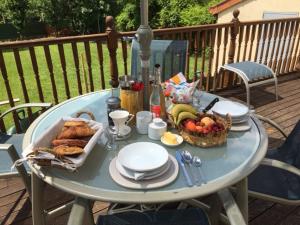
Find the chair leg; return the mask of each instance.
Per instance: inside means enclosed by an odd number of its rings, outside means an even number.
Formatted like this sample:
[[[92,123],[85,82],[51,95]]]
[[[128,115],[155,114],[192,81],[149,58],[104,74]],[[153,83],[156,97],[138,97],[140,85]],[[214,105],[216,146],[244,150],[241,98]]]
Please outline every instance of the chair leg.
[[[31,185],[30,176],[27,172],[24,165],[23,164],[16,167],[16,168],[21,178],[22,179],[26,189],[29,194],[30,198],[31,196]],[[7,150],[9,155],[13,162],[14,162],[20,158],[14,146],[15,145],[10,145]]]
[[[247,105],[250,110],[250,88],[248,84],[249,83],[245,83],[246,91],[247,101]]]
[[[275,79],[275,89],[276,101],[278,101],[278,81],[279,80]]]

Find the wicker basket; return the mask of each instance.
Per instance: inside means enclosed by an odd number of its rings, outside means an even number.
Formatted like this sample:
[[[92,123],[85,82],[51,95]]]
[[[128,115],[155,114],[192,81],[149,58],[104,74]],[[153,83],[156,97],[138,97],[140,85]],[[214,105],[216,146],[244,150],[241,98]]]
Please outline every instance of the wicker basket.
[[[202,114],[198,116],[200,117],[200,119],[204,117],[209,117],[211,118],[218,123],[223,125],[224,126],[224,130],[220,131],[216,131],[205,134],[203,133],[199,133],[187,131],[184,127],[180,124],[178,128],[183,139],[190,144],[206,148],[209,147],[218,146],[223,144],[226,143],[227,139],[228,131],[230,130],[231,124],[231,117],[228,115],[225,120],[221,117],[209,114]]]

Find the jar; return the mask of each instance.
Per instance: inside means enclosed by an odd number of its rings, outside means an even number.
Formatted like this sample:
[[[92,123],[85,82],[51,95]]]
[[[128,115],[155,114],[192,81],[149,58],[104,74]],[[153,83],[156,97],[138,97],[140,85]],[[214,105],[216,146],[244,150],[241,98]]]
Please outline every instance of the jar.
[[[107,107],[107,113],[109,126],[114,126],[113,120],[109,117],[109,113],[116,110],[121,109],[121,102],[120,98],[113,96],[109,97],[106,101]]]
[[[149,124],[148,129],[148,137],[151,139],[156,140],[160,140],[163,135],[167,130],[167,123],[165,122],[160,118],[154,118],[152,122],[152,123]]]

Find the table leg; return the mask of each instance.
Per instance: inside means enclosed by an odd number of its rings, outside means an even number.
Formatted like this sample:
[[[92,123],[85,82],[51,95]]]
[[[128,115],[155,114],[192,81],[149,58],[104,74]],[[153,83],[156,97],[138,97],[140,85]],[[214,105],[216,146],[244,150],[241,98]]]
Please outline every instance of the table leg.
[[[68,225],[94,225],[94,221],[91,207],[93,206],[89,200],[78,197],[77,197],[74,204],[73,205],[70,216],[68,221]]]
[[[246,223],[247,225],[248,223],[248,182],[247,177],[245,178],[236,184],[236,201],[239,208],[243,216]]]
[[[222,204],[219,199],[217,195],[218,194],[212,194],[209,199],[210,205],[210,209],[208,213],[208,214],[210,221],[211,225],[217,225],[219,224],[220,216],[222,209]]]
[[[43,198],[43,189],[44,184],[42,180],[36,175],[33,173],[32,172],[31,177],[32,185],[31,183],[32,189],[32,213],[33,225],[46,225],[44,213]]]

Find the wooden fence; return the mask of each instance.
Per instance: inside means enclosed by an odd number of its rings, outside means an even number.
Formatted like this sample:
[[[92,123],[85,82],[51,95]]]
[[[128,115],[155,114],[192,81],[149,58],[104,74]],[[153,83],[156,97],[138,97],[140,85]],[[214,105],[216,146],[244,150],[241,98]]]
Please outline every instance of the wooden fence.
[[[233,19],[228,23],[161,29],[153,30],[155,39],[189,40],[189,50],[187,54],[187,67],[186,76],[190,79],[198,79],[194,72],[199,71],[206,91],[233,87],[241,82],[236,76],[228,74],[218,74],[218,67],[223,64],[247,60],[256,61],[268,65],[279,75],[296,71],[296,65],[299,60],[300,18],[295,18],[242,22],[238,20],[239,11],[235,10],[233,14]],[[31,102],[25,80],[28,73],[23,69],[20,51],[29,51],[30,57],[25,60],[30,60],[32,67],[36,84],[36,92],[39,101],[45,102],[45,92],[52,94],[55,105],[60,101],[57,89],[57,77],[63,76],[64,91],[66,98],[71,98],[70,88],[76,88],[78,95],[83,93],[83,82],[80,67],[80,58],[78,52],[78,45],[83,43],[86,61],[89,84],[88,90],[92,91],[106,88],[104,68],[104,50],[109,52],[109,62],[110,84],[114,87],[118,87],[118,70],[122,67],[125,74],[129,74],[128,65],[130,53],[128,53],[129,44],[124,37],[134,36],[136,32],[120,32],[116,31],[113,18],[109,16],[106,20],[106,33],[91,35],[39,39],[26,41],[6,42],[0,43],[0,68],[6,92],[1,89],[1,98],[8,99],[11,107],[15,106],[12,98],[21,96],[13,96],[12,90],[16,87],[10,81],[11,74],[8,73],[4,53],[8,51],[12,52],[23,96],[24,102]],[[47,91],[43,87],[40,72],[40,67],[37,62],[36,47],[42,47],[51,84]],[[51,49],[56,45],[59,55],[61,71],[58,75],[54,72],[52,54]],[[70,80],[66,67],[72,62],[74,66],[76,77],[76,87],[69,87]],[[71,45],[72,57],[66,59],[65,48],[67,44]],[[91,44],[96,45],[96,57],[91,54]],[[92,62],[97,63],[99,69],[93,73]],[[117,61],[117,51],[122,55],[122,62]],[[14,114],[14,122],[18,120]],[[97,77],[98,83],[93,82]]]

